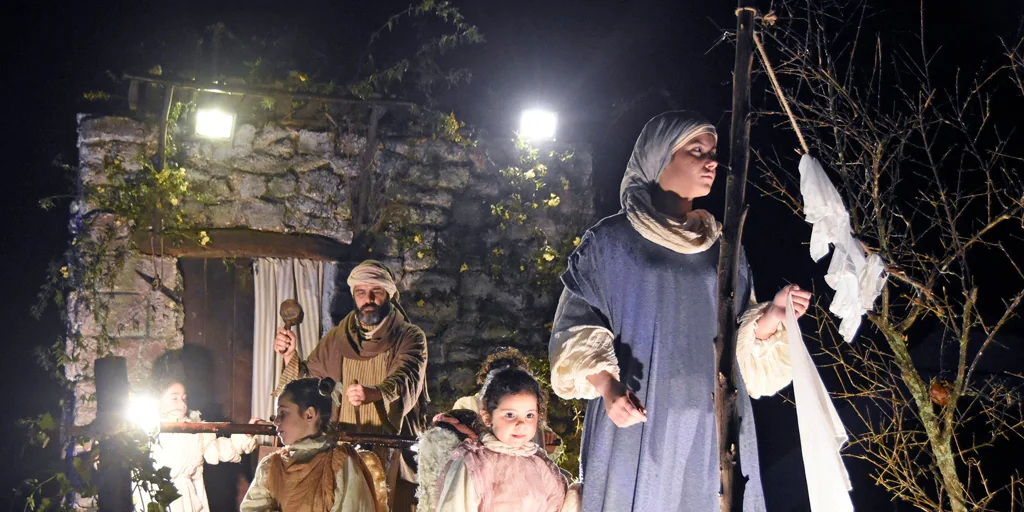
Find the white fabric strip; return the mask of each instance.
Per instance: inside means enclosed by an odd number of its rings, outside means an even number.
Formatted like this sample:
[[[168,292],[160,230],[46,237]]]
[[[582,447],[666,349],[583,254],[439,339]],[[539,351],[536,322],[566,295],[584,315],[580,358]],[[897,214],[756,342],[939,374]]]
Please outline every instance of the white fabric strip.
[[[812,512],[853,512],[853,507],[849,492],[852,486],[840,452],[848,440],[846,430],[839,417],[811,357],[804,344],[791,299],[787,300],[785,327],[792,364],[793,382],[800,438],[810,503]]]

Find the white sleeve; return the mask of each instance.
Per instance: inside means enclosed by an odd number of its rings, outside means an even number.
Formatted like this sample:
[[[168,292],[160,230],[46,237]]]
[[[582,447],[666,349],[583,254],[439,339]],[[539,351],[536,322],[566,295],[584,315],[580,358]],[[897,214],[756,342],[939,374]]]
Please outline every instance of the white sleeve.
[[[240,512],[269,512],[277,510],[277,506],[270,494],[266,484],[268,465],[270,456],[266,456],[259,464],[256,470],[254,478],[241,503],[239,509]]]
[[[574,483],[568,486],[563,504],[559,512],[580,512],[582,509],[582,498],[581,494],[582,490],[580,483]]]
[[[614,350],[612,333],[607,327],[592,325],[578,325],[553,334],[551,365],[551,385],[556,394],[563,399],[593,399],[599,396],[597,389],[586,379],[589,376],[608,371],[614,378],[619,379],[619,366]]]
[[[472,484],[472,478],[462,458],[453,461],[444,475],[444,484],[439,498],[436,512],[478,512],[480,500]]]
[[[206,462],[212,465],[216,465],[220,462],[229,462],[236,463],[241,460],[241,455],[245,453],[249,453],[255,450],[257,443],[255,437],[242,434],[233,434],[228,438],[222,437],[218,437],[214,434],[200,434],[204,446],[203,451],[203,455]]]
[[[768,339],[757,339],[755,335],[757,321],[761,319],[772,303],[766,302],[752,305],[741,315],[737,331],[736,350],[737,363],[748,393],[751,398],[773,395],[792,382],[792,372],[789,347],[785,339],[785,330],[782,322]]]

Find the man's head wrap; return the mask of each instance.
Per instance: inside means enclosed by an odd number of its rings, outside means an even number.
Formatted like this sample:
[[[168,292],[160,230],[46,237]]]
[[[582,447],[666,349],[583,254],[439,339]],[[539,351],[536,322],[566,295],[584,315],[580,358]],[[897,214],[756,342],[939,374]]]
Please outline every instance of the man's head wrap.
[[[361,285],[380,286],[388,293],[390,301],[397,304],[399,301],[399,294],[393,273],[387,266],[380,262],[375,260],[366,260],[355,267],[348,276],[347,283],[353,293],[355,285]]]

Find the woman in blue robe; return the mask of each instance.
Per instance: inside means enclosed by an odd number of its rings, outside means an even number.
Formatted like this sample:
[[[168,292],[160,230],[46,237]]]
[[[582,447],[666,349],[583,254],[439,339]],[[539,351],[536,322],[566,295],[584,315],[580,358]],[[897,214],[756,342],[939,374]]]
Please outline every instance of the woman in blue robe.
[[[715,178],[717,134],[712,124],[691,112],[668,112],[649,121],[638,138],[620,189],[622,211],[599,222],[584,234],[562,277],[565,287],[556,314],[549,348],[553,388],[560,397],[588,399],[580,457],[584,511],[710,511],[719,509],[719,466],[714,405],[714,342],[717,331],[717,271],[720,225],[707,210],[692,210],[693,199],[707,195]],[[740,370],[738,407],[741,418],[741,472],[748,478],[744,498],[744,511],[764,511],[755,429],[749,398],[773,394],[792,381],[788,353],[782,330],[786,299],[791,295],[798,315],[805,313],[811,295],[795,286],[784,287],[771,303],[754,304],[750,269],[742,255],[736,294],[751,298],[750,305],[738,300],[737,366]]]

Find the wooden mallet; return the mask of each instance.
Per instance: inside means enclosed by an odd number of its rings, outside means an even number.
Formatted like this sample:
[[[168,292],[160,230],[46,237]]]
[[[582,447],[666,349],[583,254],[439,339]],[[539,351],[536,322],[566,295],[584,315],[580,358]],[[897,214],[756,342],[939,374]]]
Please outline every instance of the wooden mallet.
[[[284,328],[290,331],[293,326],[300,324],[303,318],[303,310],[300,304],[294,299],[287,299],[281,303],[279,312],[284,322]]]

